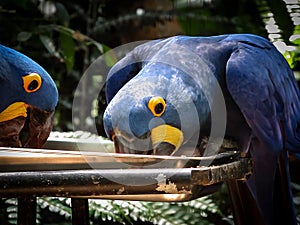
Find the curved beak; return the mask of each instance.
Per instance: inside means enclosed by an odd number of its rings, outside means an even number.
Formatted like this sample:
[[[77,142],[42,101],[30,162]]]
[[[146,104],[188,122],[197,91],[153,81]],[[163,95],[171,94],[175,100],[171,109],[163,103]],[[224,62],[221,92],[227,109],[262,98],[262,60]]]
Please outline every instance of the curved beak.
[[[41,110],[36,107],[27,104],[23,102],[16,102],[7,107],[5,110],[0,113],[0,146],[15,147],[26,147],[39,148],[43,146],[47,139],[52,129],[54,115],[54,111],[47,111]]]
[[[180,147],[184,139],[182,131],[179,129],[170,125],[165,124],[152,128],[151,135],[153,150],[153,154],[156,155],[171,155],[175,153]]]

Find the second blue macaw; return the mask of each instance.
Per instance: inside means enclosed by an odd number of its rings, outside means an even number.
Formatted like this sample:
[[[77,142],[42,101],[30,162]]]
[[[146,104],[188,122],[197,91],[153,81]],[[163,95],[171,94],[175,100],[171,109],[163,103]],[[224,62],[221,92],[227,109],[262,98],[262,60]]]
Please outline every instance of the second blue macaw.
[[[217,109],[221,106],[214,95],[219,87],[226,105],[224,114],[226,122],[225,137],[234,139],[238,143],[243,155],[250,155],[253,160],[253,173],[247,182],[244,188],[248,188],[258,208],[262,223],[268,225],[276,224],[283,220],[288,224],[297,224],[291,195],[287,156],[287,150],[293,153],[300,153],[300,94],[293,73],[285,59],[270,42],[261,37],[248,34],[234,34],[208,37],[198,37],[178,36],[160,40],[151,41],[137,47],[123,58],[111,69],[107,80],[106,91],[108,106],[104,114],[104,125],[107,135],[115,142],[116,152],[147,154],[174,154],[193,140],[201,141],[203,136],[209,136],[212,129],[212,124],[222,122],[212,116],[212,109]],[[282,174],[278,180],[277,173]],[[280,189],[277,185],[284,186]],[[286,196],[284,201],[282,196]]]
[[[0,112],[0,146],[17,147],[32,147],[41,148],[46,141],[52,129],[54,115],[54,111],[58,101],[58,91],[54,82],[49,74],[38,64],[28,57],[21,53],[5,46],[0,45]]]

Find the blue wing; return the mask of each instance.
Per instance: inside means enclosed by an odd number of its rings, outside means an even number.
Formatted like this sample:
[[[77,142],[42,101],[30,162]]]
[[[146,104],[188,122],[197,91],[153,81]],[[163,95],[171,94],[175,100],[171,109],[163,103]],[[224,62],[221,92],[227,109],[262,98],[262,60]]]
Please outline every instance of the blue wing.
[[[300,131],[299,127],[300,117],[300,96],[296,81],[289,66],[281,54],[276,50],[274,46],[263,38],[254,37],[244,42],[240,41],[228,60],[226,70],[226,77],[227,87],[234,100],[235,100],[246,119],[254,134],[261,141],[268,144],[269,147],[275,151],[280,151],[283,147],[293,152],[300,152]]]
[[[285,185],[285,192],[289,201],[289,205],[293,205],[288,172],[288,168],[287,153],[284,148],[296,153],[300,151],[299,128],[300,115],[299,92],[296,81],[291,70],[283,57],[272,44],[262,38],[249,36],[248,38],[239,40],[226,65],[226,81],[227,87],[232,97],[239,107],[252,131],[254,137],[251,143],[250,149],[251,155],[254,161],[254,173],[248,182],[249,187],[257,200],[265,218],[270,225],[275,222],[274,209],[277,196],[275,193],[274,185]],[[285,168],[283,176],[285,180],[275,184],[275,172],[280,168]],[[290,213],[292,218],[292,224],[296,224],[293,206]],[[279,168],[277,167],[278,157],[282,158]],[[234,40],[235,36],[229,36],[227,40]]]

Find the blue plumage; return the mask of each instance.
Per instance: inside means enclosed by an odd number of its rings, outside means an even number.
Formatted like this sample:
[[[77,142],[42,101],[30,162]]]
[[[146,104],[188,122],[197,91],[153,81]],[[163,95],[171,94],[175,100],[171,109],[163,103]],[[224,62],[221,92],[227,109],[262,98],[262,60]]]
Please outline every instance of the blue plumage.
[[[212,124],[222,122],[212,116],[212,109],[222,112],[222,107],[216,99],[216,89],[221,88],[226,107],[225,114],[226,124],[225,137],[230,137],[237,141],[243,154],[250,154],[254,162],[254,173],[247,182],[248,187],[257,203],[266,224],[276,224],[275,212],[277,201],[274,189],[276,169],[278,170],[278,158],[282,159],[285,169],[288,202],[291,207],[290,218],[291,224],[296,224],[292,204],[292,198],[289,184],[287,154],[286,149],[294,153],[299,153],[300,145],[299,121],[300,117],[299,92],[296,81],[291,70],[283,57],[270,42],[263,38],[254,35],[244,34],[236,34],[207,37],[195,37],[179,36],[161,40],[151,41],[137,47],[115,65],[111,70],[108,77],[106,89],[107,99],[109,103],[104,115],[104,125],[108,136],[117,142],[117,151],[121,152],[154,154],[175,153],[181,145],[188,145],[190,141],[201,140],[202,136],[209,136],[212,129]],[[173,130],[169,133],[179,138],[183,135],[183,141],[179,144],[170,137],[161,138],[161,145],[153,142],[157,135],[153,135],[156,127],[165,127],[169,124]],[[153,115],[148,100],[158,95],[164,99],[166,108],[161,116]],[[141,149],[149,145],[148,149],[144,153]],[[147,140],[147,144],[142,145],[140,140]],[[169,135],[168,127],[165,136]]]

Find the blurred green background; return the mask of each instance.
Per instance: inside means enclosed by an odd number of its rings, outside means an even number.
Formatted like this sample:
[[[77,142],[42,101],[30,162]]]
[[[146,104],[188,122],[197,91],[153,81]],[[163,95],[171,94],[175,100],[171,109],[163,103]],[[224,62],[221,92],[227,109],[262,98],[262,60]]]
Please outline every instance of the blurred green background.
[[[36,61],[48,71],[55,81],[59,90],[60,97],[56,112],[54,131],[73,131],[72,118],[72,105],[74,93],[78,83],[84,72],[92,62],[104,53],[115,47],[134,41],[161,38],[181,34],[202,36],[235,33],[251,33],[260,35],[269,39],[284,55],[298,78],[300,69],[300,4],[298,0],[133,0],[72,0],[51,1],[43,0],[0,0],[0,43],[15,49],[27,55]],[[111,201],[99,202],[91,202],[91,211],[92,225],[104,220],[118,224],[136,224],[142,221],[157,224],[233,224],[226,190],[222,190],[215,195],[186,204],[175,204],[145,203],[135,204]],[[71,204],[65,199],[54,199],[40,198],[39,203],[40,215],[39,224],[68,224],[71,215],[67,206]],[[89,112],[89,118],[78,118],[79,123],[82,123],[85,130],[90,131],[90,124],[86,121],[96,121],[98,125],[98,134],[104,136],[102,125],[102,114],[106,106],[104,92],[101,92],[96,103],[97,113]],[[14,200],[1,200],[0,220],[1,224],[15,223],[15,205]],[[81,95],[89,96],[89,84],[87,84],[87,91]],[[293,184],[294,190],[299,190],[299,185]],[[295,196],[295,202],[299,204],[299,197]],[[113,64],[115,59],[111,56],[110,60]],[[108,204],[111,210],[105,210]]]
[[[71,110],[74,92],[81,77],[90,64],[99,56],[110,49],[132,41],[160,38],[179,34],[194,35],[214,35],[232,33],[251,33],[260,35],[271,40],[285,55],[294,70],[299,70],[300,21],[299,10],[300,3],[296,0],[160,0],[130,0],[91,0],[83,1],[79,0],[71,1],[64,0],[58,1],[34,0],[0,0],[0,43],[21,51],[42,65],[51,75],[57,84],[60,95],[59,104],[56,111],[56,117],[54,130],[61,131],[73,130]],[[99,96],[98,107],[99,116],[91,113],[91,120],[96,117],[100,135],[105,135],[102,128],[101,116],[106,105],[103,93]],[[89,123],[82,126],[89,130]],[[84,124],[84,118],[80,118]]]

